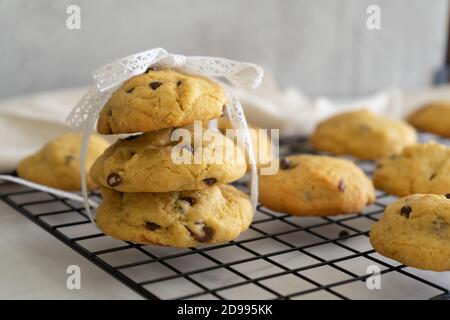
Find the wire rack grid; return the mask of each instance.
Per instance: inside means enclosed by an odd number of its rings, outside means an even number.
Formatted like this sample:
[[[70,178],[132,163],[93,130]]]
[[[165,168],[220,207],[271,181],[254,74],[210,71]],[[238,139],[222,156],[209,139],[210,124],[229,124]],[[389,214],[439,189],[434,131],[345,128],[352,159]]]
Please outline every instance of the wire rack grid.
[[[295,217],[273,211],[260,205],[250,228],[236,240],[227,243],[184,249],[142,245],[117,240],[103,234],[90,223],[81,204],[46,193],[10,183],[0,184],[0,199],[80,254],[144,297],[150,299],[380,299],[399,299],[406,298],[427,299],[448,297],[448,290],[437,281],[435,274],[407,267],[376,253],[370,245],[368,236],[371,225],[379,219],[387,204],[397,199],[377,190],[377,200],[361,213],[329,217]],[[280,142],[280,154],[311,153],[304,138],[290,138]],[[373,274],[366,271],[369,266],[377,266],[381,272],[382,288],[370,290],[365,281]],[[355,161],[370,177],[376,164],[369,161]],[[428,134],[420,134],[420,141],[435,140],[449,145],[450,141]],[[237,186],[245,190],[246,182],[237,182]],[[98,193],[91,193],[91,199],[100,200]]]

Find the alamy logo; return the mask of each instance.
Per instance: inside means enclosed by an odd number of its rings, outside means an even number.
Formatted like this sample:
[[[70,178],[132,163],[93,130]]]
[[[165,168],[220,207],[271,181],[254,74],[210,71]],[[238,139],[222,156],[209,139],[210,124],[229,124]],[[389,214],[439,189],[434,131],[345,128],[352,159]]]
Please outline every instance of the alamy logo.
[[[379,6],[375,5],[371,5],[366,8],[366,13],[368,16],[366,22],[366,27],[370,30],[380,30],[381,28],[381,11]]]
[[[69,15],[66,20],[66,25],[67,29],[72,30],[77,30],[81,29],[81,10],[79,6],[77,5],[71,5],[67,7],[66,12]]]
[[[79,266],[77,265],[69,265],[66,270],[66,272],[69,276],[67,277],[66,284],[67,289],[72,290],[80,290],[81,288],[81,270]]]
[[[174,145],[171,152],[171,159],[174,164],[221,164],[225,163],[246,164],[258,164],[260,175],[273,175],[278,171],[279,162],[274,160],[278,158],[279,138],[279,133],[277,129],[259,129],[251,128],[225,129],[223,133],[216,129],[203,128],[201,121],[195,121],[192,129],[182,128],[178,128],[173,131],[170,138]],[[245,142],[244,136],[248,136],[253,143],[253,159],[248,156],[249,152],[249,146]]]
[[[372,274],[366,280],[366,285],[369,290],[373,290],[375,289],[380,290],[381,288],[381,270],[379,266],[375,265],[371,265],[367,267],[367,274]]]

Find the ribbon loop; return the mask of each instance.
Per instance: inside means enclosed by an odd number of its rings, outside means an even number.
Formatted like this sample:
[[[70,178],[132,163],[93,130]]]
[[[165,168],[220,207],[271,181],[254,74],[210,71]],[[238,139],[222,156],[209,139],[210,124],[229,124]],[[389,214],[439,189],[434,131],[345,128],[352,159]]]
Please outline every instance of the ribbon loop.
[[[101,92],[108,90],[115,87],[119,84],[138,74],[145,72],[146,69],[160,59],[168,55],[167,51],[161,48],[157,48],[142,52],[125,57],[103,66],[93,71],[93,76],[96,88]]]

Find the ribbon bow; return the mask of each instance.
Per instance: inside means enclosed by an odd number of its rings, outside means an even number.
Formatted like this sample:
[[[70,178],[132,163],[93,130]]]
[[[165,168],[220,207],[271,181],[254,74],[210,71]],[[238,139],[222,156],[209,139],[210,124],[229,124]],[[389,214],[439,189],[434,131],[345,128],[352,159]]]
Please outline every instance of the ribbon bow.
[[[85,208],[89,218],[93,221],[89,205],[89,200],[87,194],[85,160],[89,137],[92,132],[100,111],[115,90],[125,81],[134,76],[144,73],[149,67],[166,68],[174,68],[187,73],[205,76],[221,84],[225,91],[228,98],[226,112],[234,128],[242,128],[247,129],[248,125],[240,102],[229,85],[251,88],[256,88],[261,82],[263,74],[263,69],[255,64],[239,62],[223,58],[199,56],[188,56],[172,54],[161,48],[156,48],[125,57],[96,69],[93,74],[94,84],[76,105],[67,118],[69,125],[76,130],[82,130],[83,134],[80,157],[80,166],[82,186],[82,192]],[[255,211],[258,197],[257,180],[257,172],[252,143],[248,130],[240,130],[243,136],[243,140],[248,151],[251,168],[251,187],[250,194],[253,208]]]

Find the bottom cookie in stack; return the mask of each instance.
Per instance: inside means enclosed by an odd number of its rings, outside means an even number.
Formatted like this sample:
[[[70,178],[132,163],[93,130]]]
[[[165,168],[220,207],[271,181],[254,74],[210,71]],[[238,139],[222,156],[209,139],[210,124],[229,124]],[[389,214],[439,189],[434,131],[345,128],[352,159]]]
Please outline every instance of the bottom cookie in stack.
[[[237,238],[240,234],[248,228],[252,220],[252,208],[250,200],[246,194],[229,185],[223,185],[195,191],[182,191],[163,193],[123,193],[102,187],[103,202],[97,209],[96,221],[99,228],[106,234],[118,239],[144,244],[153,244],[177,247],[190,247],[203,243],[214,243],[230,241]]]

